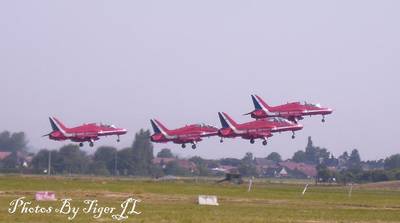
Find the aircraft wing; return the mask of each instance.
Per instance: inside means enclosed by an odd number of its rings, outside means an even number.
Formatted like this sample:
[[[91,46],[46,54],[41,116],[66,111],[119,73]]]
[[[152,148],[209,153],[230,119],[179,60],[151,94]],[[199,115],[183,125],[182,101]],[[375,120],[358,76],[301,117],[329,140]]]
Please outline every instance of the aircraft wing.
[[[269,131],[260,131],[258,132],[249,133],[251,134],[249,135],[253,137],[251,138],[268,138],[273,136],[271,132]]]
[[[207,137],[214,136],[218,135],[218,131],[214,131],[216,132],[207,132],[202,134],[201,137]]]
[[[280,112],[280,116],[284,118],[288,119],[292,117],[299,117],[303,115],[303,112],[301,111],[291,111],[293,112],[281,113]]]
[[[99,139],[99,135],[98,134],[93,132],[94,133],[77,133],[73,134],[73,135],[74,136],[70,137],[80,141],[93,140],[97,140]]]
[[[181,136],[173,140],[176,143],[186,143],[197,142],[202,140],[200,136]]]

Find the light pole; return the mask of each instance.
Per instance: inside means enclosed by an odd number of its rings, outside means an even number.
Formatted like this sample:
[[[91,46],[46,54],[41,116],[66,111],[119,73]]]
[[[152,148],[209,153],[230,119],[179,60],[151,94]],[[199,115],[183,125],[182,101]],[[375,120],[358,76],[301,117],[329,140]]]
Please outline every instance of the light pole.
[[[51,173],[51,150],[49,150],[48,159],[48,173],[47,173],[49,177]]]
[[[117,151],[115,151],[114,164],[114,175],[117,176]]]

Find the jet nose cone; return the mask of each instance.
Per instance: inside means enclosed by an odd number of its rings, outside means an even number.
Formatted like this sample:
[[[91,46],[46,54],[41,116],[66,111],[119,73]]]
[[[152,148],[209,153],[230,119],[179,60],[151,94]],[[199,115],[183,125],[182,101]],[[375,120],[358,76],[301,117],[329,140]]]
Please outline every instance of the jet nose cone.
[[[125,128],[121,129],[118,131],[122,134],[126,134],[128,132],[127,129],[123,129]]]
[[[327,108],[323,108],[320,113],[322,115],[328,115],[333,113],[333,109]]]

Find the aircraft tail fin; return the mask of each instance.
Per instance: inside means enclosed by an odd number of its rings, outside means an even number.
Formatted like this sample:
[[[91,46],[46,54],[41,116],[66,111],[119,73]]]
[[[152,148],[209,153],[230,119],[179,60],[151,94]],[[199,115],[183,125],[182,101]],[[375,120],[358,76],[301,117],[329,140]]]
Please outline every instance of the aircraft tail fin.
[[[64,134],[67,132],[68,128],[60,121],[57,118],[53,117],[49,117],[49,120],[53,131],[59,131]]]
[[[219,114],[220,121],[223,128],[229,128],[236,129],[236,128],[238,125],[230,116],[223,112],[221,114],[219,111],[218,115]]]
[[[150,121],[153,129],[155,133],[159,134],[160,133],[164,135],[168,135],[169,130],[165,127],[162,123],[155,119],[151,119]]]
[[[52,118],[49,117],[49,120],[53,131],[60,131],[56,124],[55,123]]]
[[[229,124],[228,123],[220,112],[218,112],[219,117],[221,124],[222,128],[229,128]]]
[[[261,111],[262,107],[258,101],[257,100],[255,96],[253,95],[251,95],[251,96],[255,109],[260,109]]]
[[[150,119],[151,124],[154,132],[155,134],[159,134],[162,133],[160,129],[152,119]]]
[[[255,106],[256,109],[265,109],[266,111],[270,111],[271,107],[260,97],[257,95],[252,95],[253,102]]]

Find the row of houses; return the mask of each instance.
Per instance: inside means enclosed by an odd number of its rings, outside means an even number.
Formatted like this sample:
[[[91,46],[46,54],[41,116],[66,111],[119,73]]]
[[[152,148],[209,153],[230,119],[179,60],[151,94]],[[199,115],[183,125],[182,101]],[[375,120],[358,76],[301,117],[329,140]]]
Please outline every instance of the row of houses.
[[[254,158],[254,164],[257,177],[266,177],[289,178],[313,178],[317,176],[316,166],[311,164],[292,162],[294,161],[289,160],[278,162],[264,158]],[[181,168],[190,173],[198,173],[198,168],[195,163],[187,159],[181,159],[176,157],[168,158],[163,158],[157,157],[153,159],[153,164],[157,165],[163,169],[165,169],[169,163],[174,162]],[[19,166],[28,167],[32,160],[33,155],[23,151],[14,152],[0,151],[0,168],[4,169],[6,166],[3,164],[9,159],[16,159]],[[211,174],[218,175],[226,173],[239,173],[239,166],[222,165],[216,160],[204,160],[208,169]],[[383,160],[378,162],[362,162],[362,170],[383,169]],[[328,167],[334,171],[341,171],[340,164],[336,167]]]
[[[308,178],[315,177],[317,172],[316,171],[315,166],[303,163],[298,163],[290,161],[279,162],[275,162],[264,158],[258,158],[254,159],[258,177],[285,177]],[[174,162],[181,168],[191,173],[197,172],[198,168],[195,163],[187,159],[182,159],[174,157],[172,158],[161,158],[157,157],[153,159],[153,164],[160,166],[164,170],[169,163]],[[21,152],[11,153],[13,152],[0,151],[0,162],[3,162],[10,158],[14,156],[18,161],[19,165],[26,167],[32,162],[33,155],[25,152]],[[209,169],[211,174],[219,175],[225,173],[239,173],[238,166],[222,165],[216,164],[215,160],[207,160],[210,162]]]
[[[13,152],[5,151],[0,151],[0,168],[2,168],[3,164],[9,160],[11,159],[14,160],[18,167],[19,166],[28,167],[34,157],[33,154],[29,154],[28,152],[22,151]]]
[[[153,164],[160,166],[163,169],[165,169],[168,164],[172,162],[176,162],[178,166],[192,173],[197,171],[197,167],[195,163],[186,159],[172,158],[163,158],[157,157],[153,159]]]
[[[253,162],[256,170],[256,177],[266,177],[289,178],[315,178],[317,175],[316,165],[309,164],[300,162],[295,162],[291,160],[287,160],[278,162],[264,158],[255,158]],[[204,160],[208,167],[210,173],[212,174],[219,175],[225,173],[239,173],[239,166],[224,165],[220,164],[218,160]],[[189,171],[193,173],[197,171],[197,167],[196,164],[187,159],[171,158],[155,158],[153,162],[154,164],[164,166],[170,162],[176,161],[180,167]],[[379,160],[377,161],[365,161],[361,162],[361,168],[363,171],[378,170],[384,170],[384,160]],[[334,172],[343,170],[348,167],[344,164],[340,165],[334,166],[328,166],[328,169]]]
[[[282,177],[305,178],[312,178],[317,176],[316,166],[311,164],[301,163],[294,162],[289,160],[280,162],[276,162],[262,158],[256,158],[255,160],[257,171],[260,177]]]
[[[289,160],[281,162],[276,162],[263,158],[255,158],[255,164],[256,170],[258,177],[280,177],[284,178],[288,177],[295,178],[311,178],[316,177],[317,173],[315,165],[313,165],[302,163],[297,163]],[[176,162],[178,166],[190,172],[197,172],[197,167],[195,163],[191,161],[186,159],[172,158],[153,158],[153,164],[157,165],[164,169],[165,169],[168,164],[172,162]],[[217,175],[223,173],[239,173],[239,167],[235,166],[225,165],[219,165],[215,166],[215,162],[214,161],[212,167],[209,167],[210,173]]]

